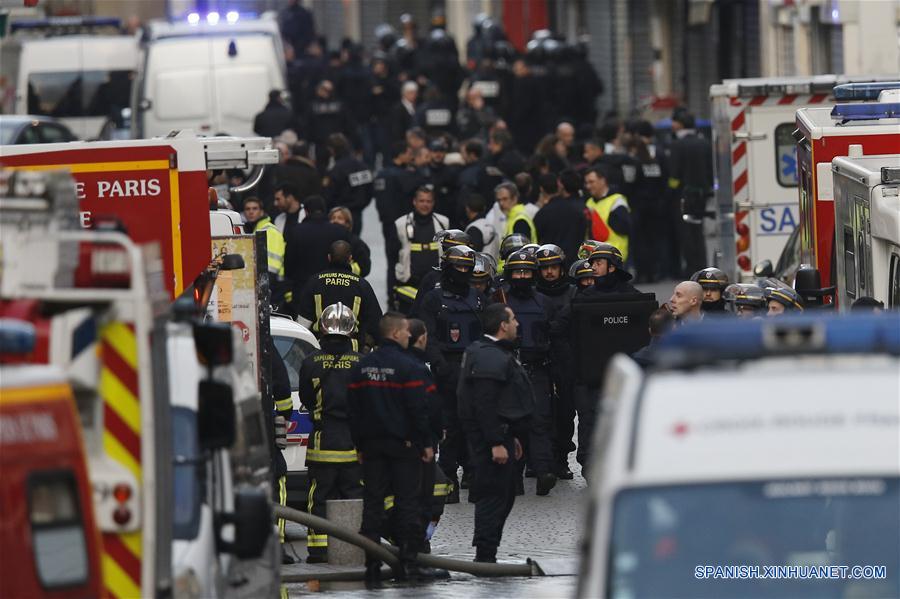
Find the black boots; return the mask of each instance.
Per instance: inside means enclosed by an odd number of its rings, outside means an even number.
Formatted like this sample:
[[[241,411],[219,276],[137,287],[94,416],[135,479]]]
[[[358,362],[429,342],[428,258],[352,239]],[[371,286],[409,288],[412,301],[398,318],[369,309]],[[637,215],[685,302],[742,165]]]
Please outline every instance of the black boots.
[[[536,495],[541,496],[546,496],[555,485],[557,481],[556,475],[552,473],[544,473],[537,476],[536,487]]]
[[[476,555],[473,561],[476,562],[492,563],[496,563],[496,548],[478,547],[476,549]]]
[[[381,562],[366,562],[365,583],[366,587],[370,589],[375,588],[379,588],[381,585]]]
[[[446,498],[445,503],[448,504],[458,504],[460,501],[460,487],[458,479],[452,478],[449,484],[452,484],[452,489]]]

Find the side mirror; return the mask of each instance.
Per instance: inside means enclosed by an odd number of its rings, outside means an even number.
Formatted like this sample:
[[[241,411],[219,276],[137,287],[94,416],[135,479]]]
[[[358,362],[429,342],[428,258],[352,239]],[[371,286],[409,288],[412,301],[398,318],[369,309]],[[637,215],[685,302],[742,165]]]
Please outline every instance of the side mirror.
[[[273,516],[269,500],[263,490],[254,488],[242,488],[235,492],[233,513],[219,515],[219,524],[233,524],[235,528],[234,543],[219,541],[219,550],[229,553],[240,559],[252,559],[259,558],[264,552],[273,528]]]
[[[199,383],[198,394],[198,412],[197,417],[198,435],[200,447],[205,450],[213,450],[231,447],[235,441],[236,431],[236,415],[232,390],[229,385],[211,380],[204,380]]]
[[[232,337],[232,326],[227,323],[198,323],[193,326],[193,334],[199,361],[206,366],[211,367],[230,364],[233,358]]]
[[[222,262],[218,269],[224,271],[233,270],[237,270],[245,268],[245,263],[243,257],[239,254],[225,254],[222,258]]]
[[[770,277],[774,276],[774,269],[771,260],[765,259],[757,264],[754,268],[754,275],[758,277]]]

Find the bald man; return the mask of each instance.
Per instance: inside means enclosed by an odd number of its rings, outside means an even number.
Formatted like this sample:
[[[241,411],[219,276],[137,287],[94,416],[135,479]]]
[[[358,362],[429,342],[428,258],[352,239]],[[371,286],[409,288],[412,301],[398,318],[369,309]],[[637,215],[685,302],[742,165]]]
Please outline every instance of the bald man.
[[[702,318],[701,306],[702,306],[704,292],[700,284],[693,281],[684,281],[676,286],[672,296],[669,301],[669,305],[673,314],[680,323],[682,323],[692,320],[698,320]]]

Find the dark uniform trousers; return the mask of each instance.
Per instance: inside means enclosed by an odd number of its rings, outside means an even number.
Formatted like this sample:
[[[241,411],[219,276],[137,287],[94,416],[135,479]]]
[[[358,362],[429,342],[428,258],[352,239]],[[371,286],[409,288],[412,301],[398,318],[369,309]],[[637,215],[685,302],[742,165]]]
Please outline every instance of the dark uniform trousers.
[[[378,543],[385,528],[385,499],[391,491],[394,495],[393,516],[396,520],[395,539],[403,552],[410,554],[417,552],[424,539],[424,531],[421,526],[420,489],[422,466],[419,448],[394,439],[367,440],[360,450],[363,454],[363,474],[365,483],[363,494],[364,504],[361,534]],[[367,556],[367,564],[378,561]]]
[[[543,363],[534,363],[522,362],[531,383],[535,402],[527,442],[527,453],[529,465],[538,474],[550,473],[554,471],[553,432],[554,417],[551,390],[551,382],[549,368]]]
[[[481,430],[473,427],[467,431],[470,453],[475,466],[472,489],[476,494],[473,546],[493,556],[500,545],[504,524],[514,504],[516,493],[516,481],[520,474],[520,465],[515,459],[515,447],[513,435],[508,432],[504,436],[503,444],[510,457],[504,465],[493,462],[491,445],[485,440]]]
[[[468,448],[458,413],[457,393],[460,371],[460,363],[462,359],[462,353],[445,353],[444,356],[452,372],[446,379],[438,382],[438,390],[441,395],[442,403],[442,416],[443,426],[446,432],[445,437],[440,444],[439,457],[438,461],[442,470],[452,483],[456,483],[458,479],[457,471],[460,466],[467,467]]]
[[[326,519],[326,508],[328,500],[337,499],[359,499],[363,497],[362,476],[362,470],[358,463],[349,462],[336,464],[307,461],[308,475],[310,482],[307,509],[309,513]],[[327,555],[328,535],[318,533],[310,528],[307,535],[308,555],[325,557]]]
[[[598,417],[600,408],[599,404],[601,387],[595,386],[589,386],[577,383],[574,390],[575,407],[578,415],[578,440],[576,457],[578,462],[582,467],[582,475],[586,474],[591,442],[595,425]]]
[[[552,377],[554,388],[553,407],[554,429],[554,459],[558,467],[568,466],[568,454],[575,450],[576,446],[573,440],[575,429],[575,419],[576,411],[574,395],[575,390],[574,373],[566,373],[562,371]]]

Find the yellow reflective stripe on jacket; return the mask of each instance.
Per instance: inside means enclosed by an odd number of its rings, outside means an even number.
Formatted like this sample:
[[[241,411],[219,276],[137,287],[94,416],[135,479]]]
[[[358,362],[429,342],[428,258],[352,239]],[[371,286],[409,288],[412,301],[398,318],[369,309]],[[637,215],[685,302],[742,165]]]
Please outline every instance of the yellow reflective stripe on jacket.
[[[290,410],[293,408],[293,403],[292,398],[289,397],[281,400],[276,400],[275,405],[277,411],[281,411]]]
[[[355,449],[347,450],[332,450],[308,449],[306,456],[307,462],[338,463],[355,463],[357,460],[357,454]]]
[[[355,296],[352,307],[352,312],[358,321],[359,317],[359,313],[361,305],[361,296]]]
[[[311,534],[307,533],[307,547],[328,547],[328,535],[320,534]]]
[[[406,285],[395,287],[395,291],[400,294],[410,299],[415,299],[417,295],[417,289],[414,287]]]
[[[314,294],[313,298],[314,300],[314,307],[315,319],[312,325],[313,332],[318,332],[319,328],[319,320],[321,317],[323,310],[323,299],[321,294]]]
[[[524,221],[528,224],[529,230],[529,242],[537,242],[537,234],[535,226],[532,219],[528,214],[523,204],[517,204],[511,208],[507,218],[506,226],[504,238],[514,232],[515,225],[520,221]]]
[[[680,180],[676,178],[672,177],[671,176],[668,180],[668,187],[671,189],[677,189],[681,184]]]
[[[618,193],[614,193],[600,200],[590,199],[585,203],[588,207],[594,210],[608,227],[609,235],[606,242],[616,247],[621,252],[623,261],[628,259],[629,237],[618,233],[608,226],[608,222],[609,216],[615,205],[621,200],[630,211],[630,207],[626,197]]]
[[[395,499],[394,495],[389,495],[385,497],[384,502],[384,510],[387,511],[393,508],[394,506],[394,499]]]
[[[267,265],[268,271],[279,276],[284,276],[284,257],[286,246],[283,235],[278,230],[269,217],[265,217],[257,222],[254,231],[265,231],[267,244]]]
[[[432,242],[428,243],[410,243],[410,250],[414,252],[423,251],[438,251],[440,247],[438,242]]]
[[[452,491],[454,486],[452,483],[434,483],[433,495],[437,497],[449,495]]]
[[[351,271],[352,273],[361,276],[361,268],[359,264],[355,261],[351,260],[351,265],[350,263]]]

